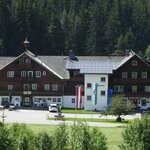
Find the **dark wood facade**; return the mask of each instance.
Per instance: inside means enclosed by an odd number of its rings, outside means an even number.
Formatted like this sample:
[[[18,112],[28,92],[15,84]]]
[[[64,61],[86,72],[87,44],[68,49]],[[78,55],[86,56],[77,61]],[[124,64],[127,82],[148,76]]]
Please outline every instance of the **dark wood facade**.
[[[19,57],[5,67],[0,71],[0,95],[9,95],[11,92],[11,95],[15,96],[21,96],[22,98],[21,106],[32,106],[32,97],[35,96],[62,96],[64,91],[64,80],[60,78],[41,64],[27,55],[25,54]]]
[[[113,88],[114,94],[124,94],[125,97],[150,97],[150,93],[149,89],[150,83],[150,66],[142,59],[139,56],[135,55],[133,57],[121,65],[118,69],[113,71],[113,74],[109,76],[109,87]],[[148,90],[145,89],[148,88]]]
[[[84,75],[79,73],[79,70],[69,70],[70,79],[66,82],[64,92],[65,95],[76,95],[76,86],[78,85],[82,85],[84,88]],[[84,95],[84,94],[85,93],[81,94]]]

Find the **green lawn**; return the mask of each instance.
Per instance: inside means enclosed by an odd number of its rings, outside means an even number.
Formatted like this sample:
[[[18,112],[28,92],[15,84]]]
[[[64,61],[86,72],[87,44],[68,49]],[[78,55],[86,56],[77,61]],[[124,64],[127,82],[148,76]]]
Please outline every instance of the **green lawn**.
[[[67,121],[78,121],[91,122],[99,122],[110,123],[123,124],[127,124],[133,122],[130,120],[125,120],[121,122],[116,122],[116,120],[114,119],[108,119],[94,118],[65,118],[62,120]],[[53,117],[51,118],[48,119],[50,120],[55,120],[55,118]]]
[[[80,109],[76,110],[77,109],[70,109],[62,108],[61,112],[62,110],[62,113],[67,113],[80,114],[99,114],[99,112],[95,111],[88,111]]]
[[[104,135],[108,138],[108,150],[119,150],[117,146],[121,141],[121,132],[122,132],[124,128],[102,128],[98,127],[98,129],[102,131]],[[33,130],[33,131],[38,132],[43,130],[48,132],[52,132],[53,134],[53,132],[56,128],[56,126],[46,125],[26,125]]]

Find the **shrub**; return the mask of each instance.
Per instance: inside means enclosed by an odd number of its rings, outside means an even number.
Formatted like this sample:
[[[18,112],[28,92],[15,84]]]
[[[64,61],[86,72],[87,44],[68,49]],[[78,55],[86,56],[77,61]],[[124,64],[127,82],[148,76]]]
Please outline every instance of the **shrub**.
[[[119,146],[121,150],[150,150],[150,118],[149,116],[145,116],[140,120],[135,120],[132,124],[127,126],[124,131],[122,135],[123,137],[123,141]]]
[[[50,135],[48,133],[44,132],[39,132],[41,133],[38,133],[35,139],[36,150],[52,150],[52,139]]]
[[[68,137],[67,127],[66,129],[66,124],[60,124],[56,129],[54,133],[54,136],[53,141],[54,139],[53,144],[53,149],[60,150],[66,150],[67,148],[66,149],[67,145]]]

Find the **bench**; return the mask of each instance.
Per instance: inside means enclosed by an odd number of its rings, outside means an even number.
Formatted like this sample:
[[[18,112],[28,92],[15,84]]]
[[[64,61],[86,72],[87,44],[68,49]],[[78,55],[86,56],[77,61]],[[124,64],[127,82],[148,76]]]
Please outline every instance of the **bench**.
[[[64,115],[57,114],[59,115],[54,115],[55,120],[63,120],[64,116]]]

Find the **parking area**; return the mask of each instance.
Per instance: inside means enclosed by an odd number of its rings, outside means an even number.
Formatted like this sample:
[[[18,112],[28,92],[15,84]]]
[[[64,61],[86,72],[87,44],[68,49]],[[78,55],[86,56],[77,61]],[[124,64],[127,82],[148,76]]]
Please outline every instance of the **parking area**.
[[[58,121],[52,120],[47,120],[48,117],[55,117],[53,116],[57,114],[55,113],[51,113],[47,110],[17,110],[9,111],[8,109],[4,110],[6,111],[0,110],[0,116],[4,115],[3,114],[3,112],[6,117],[5,118],[5,122],[9,123],[13,123],[15,122],[20,123],[37,124],[48,124],[53,125],[58,124],[63,121],[59,120]],[[115,120],[115,116],[101,116],[98,114],[64,114],[63,113],[64,117],[75,118],[105,118],[110,119],[114,118]],[[123,118],[128,119],[141,118],[141,114],[136,114],[132,115],[122,116]],[[92,122],[94,123],[89,123],[89,125],[96,126],[113,126],[111,125],[110,125],[102,123],[96,123]],[[72,122],[66,121],[69,124]],[[0,119],[2,122],[2,117]]]

